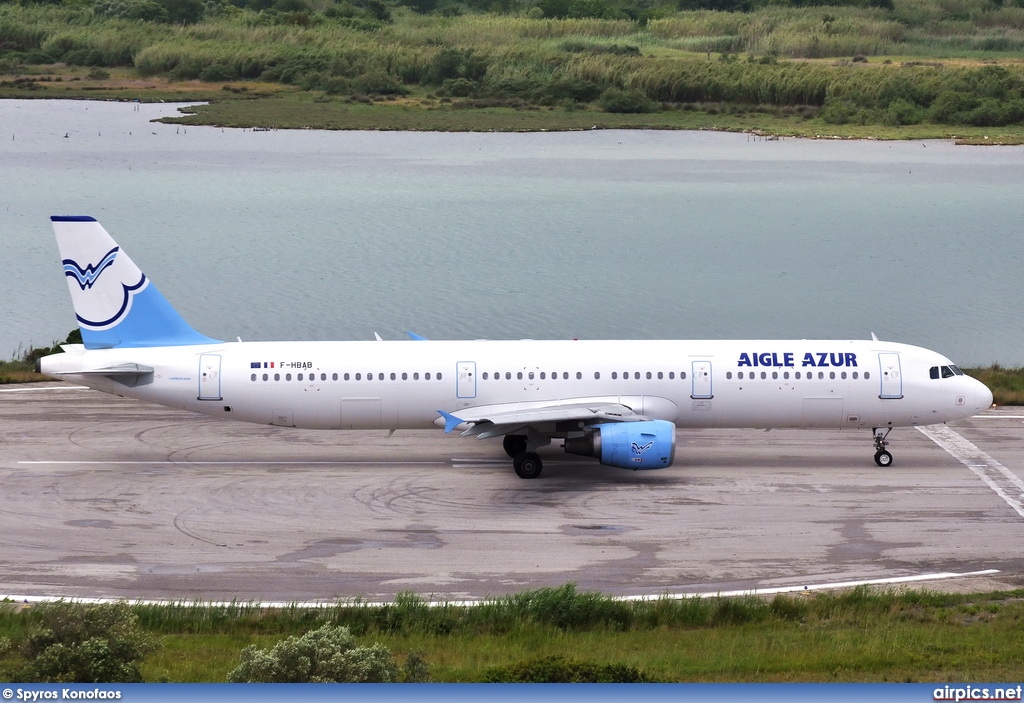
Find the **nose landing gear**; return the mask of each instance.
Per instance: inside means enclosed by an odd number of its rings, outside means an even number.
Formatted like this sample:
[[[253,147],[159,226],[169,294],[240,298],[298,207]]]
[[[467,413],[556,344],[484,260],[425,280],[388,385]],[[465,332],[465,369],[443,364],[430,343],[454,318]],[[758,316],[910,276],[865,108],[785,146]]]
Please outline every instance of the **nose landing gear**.
[[[892,427],[879,427],[873,428],[874,440],[874,444],[876,451],[874,458],[877,465],[881,467],[887,467],[891,466],[893,459],[892,454],[884,448],[889,444],[886,439]]]

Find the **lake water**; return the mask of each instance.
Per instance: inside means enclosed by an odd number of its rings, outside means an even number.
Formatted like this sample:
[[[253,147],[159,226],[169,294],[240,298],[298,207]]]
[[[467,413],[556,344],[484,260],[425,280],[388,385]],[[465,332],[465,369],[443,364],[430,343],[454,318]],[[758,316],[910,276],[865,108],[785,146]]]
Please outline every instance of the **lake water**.
[[[0,101],[0,237],[7,255],[0,283],[0,357],[21,346],[63,339],[75,323],[48,218],[52,214],[82,214],[97,217],[182,314],[202,333],[222,339],[344,339],[401,338],[407,329],[432,338],[867,338],[870,334],[936,349],[965,365],[1024,365],[1024,324],[1020,307],[1024,210],[1024,147],[958,147],[948,142],[766,140],[708,132],[624,131],[518,134],[256,131],[151,124],[178,106],[68,101]]]

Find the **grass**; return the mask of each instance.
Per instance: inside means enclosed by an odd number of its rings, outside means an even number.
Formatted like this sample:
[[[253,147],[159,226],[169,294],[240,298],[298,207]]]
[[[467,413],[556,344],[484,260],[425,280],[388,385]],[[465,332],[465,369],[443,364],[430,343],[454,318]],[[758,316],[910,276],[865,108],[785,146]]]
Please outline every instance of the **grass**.
[[[965,373],[977,379],[992,389],[995,405],[1024,405],[1024,368],[1005,368],[997,364],[988,367],[963,369]]]
[[[363,643],[381,642],[402,661],[412,652],[421,653],[430,666],[433,681],[479,681],[488,668],[548,656],[633,666],[658,681],[912,681],[967,680],[1012,681],[1018,678],[1024,643],[1018,634],[1024,621],[1024,591],[965,595],[914,591],[872,591],[863,586],[843,593],[781,595],[769,600],[708,598],[631,603],[616,601],[599,594],[578,592],[571,584],[489,600],[480,607],[430,606],[410,593],[383,607],[352,603],[319,609],[293,608],[266,610],[242,604],[226,607],[195,604],[133,606],[143,628],[162,637],[163,647],[142,662],[145,679],[190,682],[222,682],[248,644],[267,647],[288,636],[304,633],[327,622],[349,626]],[[16,645],[37,621],[45,605],[19,611],[0,608],[0,636]],[[7,680],[20,664],[17,645],[0,654],[0,678]]]

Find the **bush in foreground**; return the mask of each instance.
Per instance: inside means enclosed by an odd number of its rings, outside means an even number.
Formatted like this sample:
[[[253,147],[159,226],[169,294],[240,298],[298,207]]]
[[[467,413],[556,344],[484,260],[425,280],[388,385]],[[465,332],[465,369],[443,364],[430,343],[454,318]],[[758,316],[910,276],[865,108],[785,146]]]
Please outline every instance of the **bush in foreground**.
[[[390,651],[381,644],[365,647],[358,646],[348,628],[326,625],[300,636],[293,636],[277,644],[269,651],[253,646],[246,647],[241,654],[241,663],[227,675],[230,682],[267,683],[387,683],[403,681],[421,681],[426,679],[426,672],[422,660],[414,655],[410,656],[404,672],[400,671]]]
[[[85,606],[78,604],[61,602],[40,607],[41,621],[30,633],[23,645],[23,653],[28,661],[25,678],[32,681],[70,683],[125,683],[142,681],[139,664],[143,657],[158,646],[157,640],[139,627],[137,616],[126,602]]]

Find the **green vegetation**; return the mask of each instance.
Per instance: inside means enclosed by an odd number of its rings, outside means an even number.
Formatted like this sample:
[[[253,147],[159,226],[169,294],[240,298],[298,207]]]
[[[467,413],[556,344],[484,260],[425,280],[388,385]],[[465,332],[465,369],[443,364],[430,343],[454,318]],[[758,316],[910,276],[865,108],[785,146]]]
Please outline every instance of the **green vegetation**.
[[[61,352],[60,343],[55,343],[50,347],[31,347],[26,350],[18,349],[10,360],[0,362],[0,384],[21,383],[53,380],[35,371],[36,362],[41,357]],[[82,344],[82,339],[80,329],[76,328],[68,334],[63,344]]]
[[[240,683],[378,683],[413,682],[426,680],[426,673],[417,657],[410,657],[405,675],[401,674],[389,650],[378,643],[369,647],[359,646],[347,628],[326,624],[301,636],[292,636],[278,643],[268,651],[251,644],[242,651],[240,664],[228,674],[228,681]]]
[[[138,618],[124,602],[115,604],[79,606],[68,603],[55,603],[42,609],[21,644],[23,666],[14,669],[15,679],[23,681],[73,683],[116,683],[137,682],[142,680],[138,662],[157,647],[156,639],[138,627]]]
[[[189,123],[283,127],[418,129],[576,129],[600,127],[759,129],[779,134],[906,137],[951,136],[991,143],[1024,140],[1024,0],[834,0],[828,5],[791,0],[354,0],[97,0],[64,0],[60,2],[0,2],[0,96],[215,100],[218,105],[197,108]]]
[[[310,630],[344,628],[364,644],[354,647],[392,653],[407,680],[423,680],[427,665],[433,681],[536,680],[772,681],[850,681],[1017,680],[1024,644],[1019,634],[1024,618],[1024,591],[968,595],[913,591],[872,591],[862,586],[847,592],[780,595],[768,600],[751,597],[621,602],[599,594],[579,592],[571,584],[497,598],[472,607],[449,604],[433,606],[409,593],[386,605],[351,603],[321,608],[261,609],[252,605],[208,606],[194,604],[129,606],[141,630],[163,643],[142,660],[141,673],[146,680],[223,682],[253,656],[241,654],[250,646],[265,650],[298,652],[297,644]],[[23,643],[52,608],[73,606],[43,605],[17,610],[0,606],[0,640],[12,643],[0,649],[0,678],[11,681],[26,664]],[[355,642],[345,640],[350,653]]]
[[[997,364],[984,368],[963,369],[965,373],[981,381],[992,390],[995,405],[1009,405],[1013,406],[1024,405],[1024,368],[1005,368]]]

